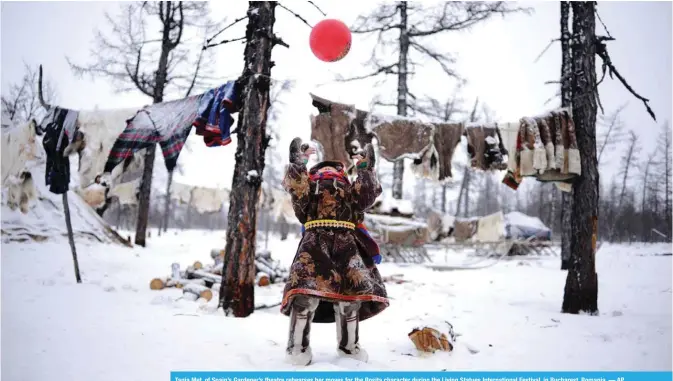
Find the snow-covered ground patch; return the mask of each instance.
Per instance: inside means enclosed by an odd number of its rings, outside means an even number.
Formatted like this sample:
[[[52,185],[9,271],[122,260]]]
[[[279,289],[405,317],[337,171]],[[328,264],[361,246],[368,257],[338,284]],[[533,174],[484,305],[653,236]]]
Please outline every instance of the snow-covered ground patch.
[[[405,284],[387,284],[392,306],[380,315],[361,324],[360,339],[371,356],[368,365],[336,357],[335,325],[315,324],[311,334],[315,361],[309,370],[627,370],[671,370],[671,255],[671,245],[603,245],[598,255],[600,317],[560,314],[566,272],[559,270],[560,258],[510,259],[479,270],[440,272],[417,266],[380,265],[382,275],[404,274]],[[150,279],[170,274],[170,264],[177,261],[183,268],[197,260],[210,263],[210,249],[224,246],[225,232],[173,232],[158,237],[153,234],[147,249],[107,245],[88,241],[77,245],[84,284],[76,284],[68,244],[62,239],[40,243],[11,243],[2,245],[2,378],[10,380],[141,380],[168,379],[170,370],[285,370],[293,368],[283,362],[288,320],[276,307],[259,310],[247,319],[228,318],[213,310],[214,301],[206,305],[181,299],[180,289],[149,290]],[[448,319],[458,335],[455,352],[419,357],[407,335],[415,325]],[[297,238],[282,241],[275,239],[268,245],[274,258],[289,266],[296,250]],[[273,285],[256,291],[256,305],[279,303],[283,285]],[[437,260],[467,261],[463,253],[433,254]]]

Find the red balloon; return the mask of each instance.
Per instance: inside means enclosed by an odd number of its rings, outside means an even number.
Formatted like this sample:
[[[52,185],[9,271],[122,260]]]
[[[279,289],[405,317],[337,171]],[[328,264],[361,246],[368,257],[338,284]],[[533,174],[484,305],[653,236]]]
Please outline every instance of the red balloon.
[[[349,28],[341,21],[333,19],[325,19],[316,24],[312,29],[310,36],[310,47],[314,55],[319,59],[326,62],[334,62],[340,60],[349,52],[352,38]]]

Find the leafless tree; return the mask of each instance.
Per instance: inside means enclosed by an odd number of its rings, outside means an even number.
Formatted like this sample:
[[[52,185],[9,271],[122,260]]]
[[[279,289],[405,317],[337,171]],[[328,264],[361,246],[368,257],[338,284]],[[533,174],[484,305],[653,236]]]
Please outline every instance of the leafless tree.
[[[657,176],[663,184],[662,188],[664,192],[664,204],[666,227],[667,234],[670,234],[672,228],[671,203],[671,176],[672,172],[671,161],[671,130],[667,121],[661,128],[661,131],[658,139],[657,146],[659,160],[659,164],[657,170]]]
[[[571,10],[570,1],[560,1],[560,8],[561,62],[560,85],[561,107],[570,107],[572,100],[572,88],[571,83],[573,74],[572,69],[572,51],[570,45],[572,36],[569,29],[569,18]],[[572,235],[571,229],[572,213],[572,202],[573,198],[571,193],[563,192],[561,196],[561,270],[568,270],[570,262],[570,242]]]
[[[595,90],[597,82],[595,71],[596,42],[595,27],[595,2],[583,2],[581,3],[572,3],[572,37],[571,41],[572,53],[572,111],[576,128],[578,148],[580,152],[582,172],[573,185],[572,220],[572,238],[570,242],[570,266],[567,277],[562,308],[563,312],[576,314],[582,311],[592,314],[598,313],[597,301],[598,281],[595,269],[595,259],[597,232],[599,175],[597,168],[596,142],[595,138],[597,103]]]
[[[417,66],[427,59],[439,66],[448,77],[461,80],[453,67],[455,59],[452,55],[433,46],[429,40],[445,33],[465,30],[496,15],[503,15],[524,10],[504,2],[447,2],[427,7],[419,3],[401,2],[385,3],[376,8],[371,14],[358,17],[351,29],[353,33],[376,34],[377,44],[366,64],[370,71],[362,75],[339,79],[345,81],[359,80],[386,75],[396,76],[397,80],[397,100],[393,103],[379,102],[385,106],[396,106],[398,115],[407,116],[408,112],[421,111],[417,105],[416,98],[408,84]],[[400,200],[403,196],[404,160],[394,162],[392,196]],[[393,55],[397,55],[396,60],[387,59]]]
[[[640,180],[642,184],[641,209],[640,207],[641,217],[641,221],[643,229],[641,234],[641,238],[643,241],[647,240],[648,229],[653,223],[651,214],[648,209],[648,191],[652,191],[651,179],[652,171],[657,164],[656,159],[656,151],[649,155],[647,160],[643,163]]]
[[[243,107],[239,114],[237,128],[238,134],[235,165],[228,214],[228,226],[220,295],[220,303],[226,315],[232,314],[236,317],[246,317],[254,312],[255,260],[257,224],[257,209],[265,165],[265,153],[271,139],[266,131],[268,110],[270,105],[271,69],[273,65],[271,58],[272,49],[277,45],[288,47],[274,32],[276,6],[284,7],[276,2],[258,2],[250,1],[247,13],[248,24],[246,29],[243,71],[239,80],[242,84],[241,96]]]
[[[571,84],[573,117],[576,128],[578,146],[581,158],[582,173],[573,184],[572,218],[571,222],[572,238],[570,242],[570,266],[567,277],[562,308],[562,312],[575,314],[582,312],[593,314],[598,312],[597,296],[598,290],[598,281],[595,269],[595,259],[599,229],[599,180],[596,143],[596,116],[600,101],[597,88],[609,71],[611,77],[616,77],[633,96],[642,101],[649,115],[656,121],[654,113],[648,104],[649,100],[636,93],[619,72],[610,58],[606,43],[615,40],[608,32],[607,27],[602,24],[608,36],[596,36],[596,27],[597,12],[595,2],[573,2],[571,6],[573,15],[571,44],[572,52],[572,77]],[[596,55],[602,60],[602,78],[598,80],[595,74]]]
[[[153,103],[161,103],[168,94],[175,93],[182,97],[190,96],[195,90],[203,89],[210,79],[209,72],[213,66],[208,62],[212,57],[209,51],[200,49],[206,38],[218,25],[209,20],[209,5],[205,2],[168,2],[140,2],[126,3],[121,6],[121,14],[116,18],[106,13],[106,18],[112,29],[110,35],[103,34],[99,29],[95,33],[95,41],[90,53],[93,58],[89,64],[79,65],[68,61],[74,72],[80,75],[86,74],[111,79],[120,92],[136,90],[153,99]],[[137,245],[145,246],[146,234],[149,216],[152,177],[156,145],[145,150],[144,167],[140,188],[138,215],[135,241]],[[172,170],[168,177],[166,197],[170,200],[170,188],[172,181]],[[193,30],[198,37],[193,39],[187,37]]]
[[[600,168],[602,162],[603,154],[606,148],[610,148],[624,139],[623,129],[624,125],[621,119],[621,114],[626,107],[626,103],[615,110],[615,111],[608,115],[601,115],[599,118],[601,129],[602,130],[599,134],[597,143],[598,147],[598,164]]]
[[[621,159],[618,175],[622,177],[621,185],[621,189],[619,197],[619,207],[621,210],[626,193],[627,185],[631,177],[634,173],[634,169],[638,167],[637,157],[640,152],[641,148],[639,145],[638,136],[632,131],[630,130],[627,148]]]
[[[280,200],[273,200],[273,190],[282,190],[282,160],[281,153],[277,144],[280,139],[280,129],[278,125],[278,121],[282,112],[282,108],[286,105],[282,96],[293,89],[295,82],[290,80],[274,82],[270,94],[270,107],[267,114],[267,133],[270,137],[269,146],[266,151],[266,161],[265,170],[263,176],[263,187],[262,191],[265,196],[262,211],[264,220],[265,238],[265,245],[267,249],[270,231],[271,231],[269,217],[272,205]],[[280,224],[288,225],[283,219]],[[286,239],[286,234],[281,238]]]
[[[456,216],[460,216],[461,209],[465,218],[469,215],[469,197],[471,178],[473,174],[469,164],[464,167],[462,182],[457,203]],[[477,113],[479,102],[478,98],[477,98],[470,114],[468,121],[473,122],[477,122]]]
[[[5,113],[10,121],[15,124],[22,124],[34,119],[39,122],[44,115],[45,111],[40,102],[38,94],[38,70],[25,63],[24,64],[25,71],[21,80],[9,85],[8,91],[1,96],[2,112]],[[46,103],[51,104],[56,103],[56,92],[52,84],[48,80],[43,80],[42,86],[43,96]]]

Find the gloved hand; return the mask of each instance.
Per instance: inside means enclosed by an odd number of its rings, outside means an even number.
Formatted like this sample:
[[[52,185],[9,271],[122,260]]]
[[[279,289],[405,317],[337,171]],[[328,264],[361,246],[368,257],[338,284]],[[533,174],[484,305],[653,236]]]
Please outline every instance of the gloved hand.
[[[360,159],[357,165],[358,168],[367,169],[374,168],[376,159],[373,147],[371,144],[367,144],[361,154],[354,156]]]
[[[379,254],[376,255],[372,257],[372,258],[375,264],[380,264],[382,260],[382,256]]]
[[[301,138],[294,138],[290,145],[290,149],[289,156],[290,163],[299,165],[306,164],[310,155],[316,153],[315,149],[311,147],[307,144],[303,144]]]

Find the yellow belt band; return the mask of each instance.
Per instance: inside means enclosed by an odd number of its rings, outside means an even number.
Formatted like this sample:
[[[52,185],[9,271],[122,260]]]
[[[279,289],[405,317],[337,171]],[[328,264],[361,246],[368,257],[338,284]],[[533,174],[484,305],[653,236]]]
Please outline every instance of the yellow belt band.
[[[314,228],[322,228],[326,227],[337,228],[344,228],[352,230],[356,229],[355,228],[355,224],[351,222],[346,221],[330,220],[313,220],[315,221],[310,221],[304,224],[306,230]]]

